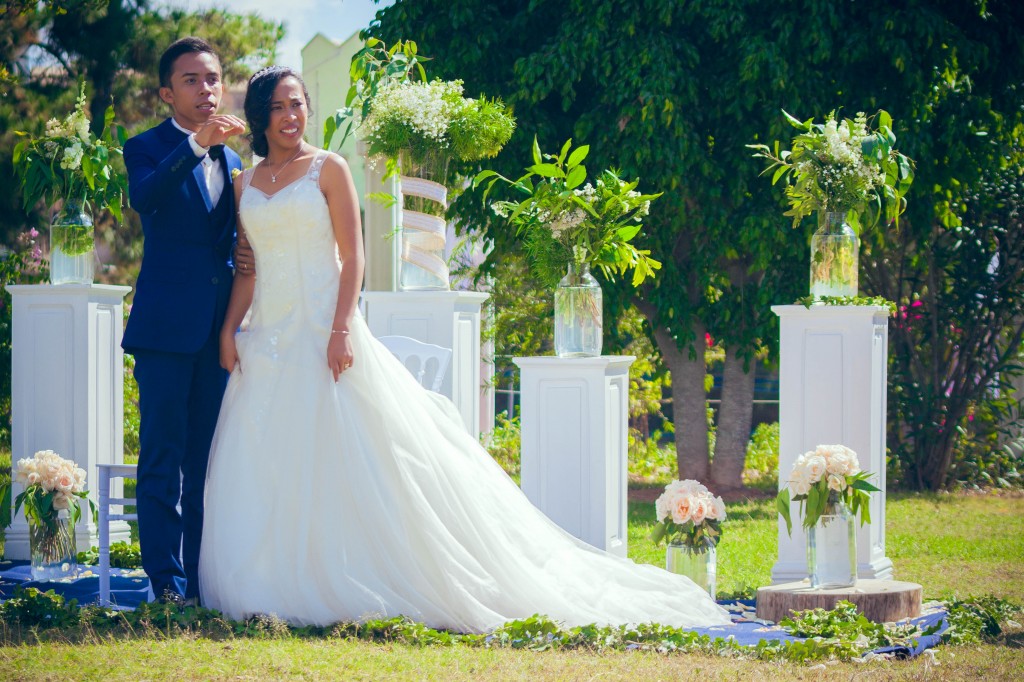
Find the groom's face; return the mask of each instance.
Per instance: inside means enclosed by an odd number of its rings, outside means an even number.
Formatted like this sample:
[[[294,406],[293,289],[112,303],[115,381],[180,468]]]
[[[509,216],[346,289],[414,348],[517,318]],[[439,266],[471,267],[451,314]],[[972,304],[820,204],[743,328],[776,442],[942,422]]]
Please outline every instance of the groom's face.
[[[223,84],[221,66],[217,57],[209,52],[185,53],[174,61],[169,87],[161,87],[159,93],[162,100],[172,106],[175,120],[185,128],[196,131],[214,115],[221,101]]]

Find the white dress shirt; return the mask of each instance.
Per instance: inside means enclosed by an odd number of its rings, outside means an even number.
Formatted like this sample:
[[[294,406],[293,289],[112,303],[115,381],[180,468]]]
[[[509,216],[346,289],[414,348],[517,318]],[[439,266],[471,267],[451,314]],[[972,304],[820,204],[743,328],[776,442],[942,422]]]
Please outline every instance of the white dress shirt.
[[[172,117],[172,124],[179,130],[187,135],[191,147],[196,156],[202,158],[203,171],[211,201],[215,207],[224,189],[223,171],[221,167],[223,160],[213,160],[208,155],[208,149],[200,145],[195,139],[195,133],[183,127]]]

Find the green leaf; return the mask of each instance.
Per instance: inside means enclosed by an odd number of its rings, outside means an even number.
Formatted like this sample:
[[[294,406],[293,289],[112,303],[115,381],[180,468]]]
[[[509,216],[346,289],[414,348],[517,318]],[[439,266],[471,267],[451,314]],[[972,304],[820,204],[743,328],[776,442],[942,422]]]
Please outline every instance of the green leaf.
[[[792,525],[790,507],[790,492],[788,488],[783,488],[778,494],[776,498],[776,507],[778,512],[782,517],[786,524],[788,534],[792,536]]]
[[[853,489],[869,492],[880,492],[880,489],[872,484],[866,480],[860,479],[856,479],[852,484]]]
[[[579,165],[586,158],[589,153],[590,145],[583,145],[574,150],[570,155],[567,164],[569,168],[572,168]]]
[[[571,138],[563,144],[563,145],[558,156],[557,161],[559,165],[563,164],[567,153],[571,147]],[[570,162],[570,166],[572,165]]]
[[[534,164],[542,164],[543,160],[537,137],[535,135],[532,148],[532,155]]]
[[[528,171],[542,177],[557,178],[565,178],[565,172],[555,164],[547,163],[539,163],[531,166],[527,168]]]
[[[587,172],[585,167],[577,165],[577,166],[571,169],[566,177],[566,189],[574,189],[583,183],[586,179]]]

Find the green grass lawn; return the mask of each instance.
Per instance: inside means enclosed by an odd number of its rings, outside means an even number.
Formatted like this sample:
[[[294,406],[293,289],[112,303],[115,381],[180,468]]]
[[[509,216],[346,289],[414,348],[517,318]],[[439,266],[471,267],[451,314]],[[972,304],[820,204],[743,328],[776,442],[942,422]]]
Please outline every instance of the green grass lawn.
[[[878,679],[1007,680],[1024,678],[1024,639],[1018,631],[983,645],[938,648],[936,668],[925,656],[914,660],[835,663],[820,667],[794,663],[738,660],[700,654],[664,655],[647,652],[532,651],[480,649],[461,645],[424,647],[334,638],[303,639],[287,636],[258,639],[228,637],[216,640],[188,636],[162,637],[158,631],[132,640],[96,638],[84,644],[62,640],[0,647],[0,679],[110,680],[165,679],[185,680],[344,679],[390,680],[423,679],[467,680],[484,679],[575,680],[761,680]],[[897,578],[922,583],[927,598],[990,594],[1022,603],[1024,595],[1024,495],[890,495],[887,507],[887,554],[894,561]],[[775,517],[771,499],[730,504],[719,556],[719,590],[723,595],[749,592],[766,583],[776,554]],[[636,561],[663,564],[664,550],[645,539],[655,517],[652,503],[630,503],[630,556]]]

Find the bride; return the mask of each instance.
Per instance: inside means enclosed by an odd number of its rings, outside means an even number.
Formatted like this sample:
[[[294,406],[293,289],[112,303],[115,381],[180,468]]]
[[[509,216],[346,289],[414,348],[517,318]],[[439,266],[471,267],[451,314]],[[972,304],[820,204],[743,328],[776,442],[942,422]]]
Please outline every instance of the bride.
[[[221,362],[231,373],[211,451],[200,564],[202,603],[238,620],[259,613],[274,614],[296,625],[319,625],[402,615],[436,628],[478,633],[539,613],[570,626],[653,622],[685,627],[729,624],[728,615],[689,579],[602,552],[568,535],[539,512],[466,430],[450,402],[421,388],[409,372],[372,336],[356,308],[364,269],[357,196],[344,159],[303,142],[310,100],[300,76],[289,68],[269,67],[251,77],[244,105],[255,152],[265,159],[234,182],[240,229],[255,249],[258,275],[237,274],[221,339]],[[236,332],[251,307],[249,327]]]

